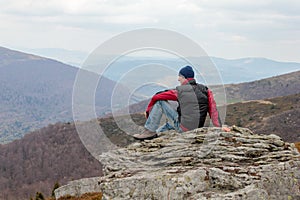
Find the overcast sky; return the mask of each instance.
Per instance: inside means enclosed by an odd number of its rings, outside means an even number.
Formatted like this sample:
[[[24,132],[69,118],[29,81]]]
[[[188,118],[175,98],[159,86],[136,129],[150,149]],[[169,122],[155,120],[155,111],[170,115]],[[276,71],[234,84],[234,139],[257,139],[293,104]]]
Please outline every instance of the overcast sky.
[[[60,48],[90,52],[103,42],[112,37],[125,31],[148,27],[172,30],[185,35],[195,41],[211,56],[216,56],[226,58],[255,57],[264,57],[281,61],[293,61],[300,62],[300,0],[294,0],[164,0],[86,0],[0,0],[0,46],[17,49],[28,48]]]

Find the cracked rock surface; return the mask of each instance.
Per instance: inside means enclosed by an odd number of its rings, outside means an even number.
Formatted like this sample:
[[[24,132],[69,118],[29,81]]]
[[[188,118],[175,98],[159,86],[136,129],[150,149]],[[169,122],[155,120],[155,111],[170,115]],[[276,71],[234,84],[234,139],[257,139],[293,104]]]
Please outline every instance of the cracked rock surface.
[[[127,147],[107,152],[99,156],[99,160],[103,165],[104,175],[91,183],[96,190],[103,192],[103,199],[211,199],[300,199],[300,155],[293,144],[284,142],[281,138],[275,135],[260,135],[254,134],[248,129],[236,127],[230,132],[223,132],[218,128],[202,128],[183,133],[165,132],[156,139],[133,143]]]

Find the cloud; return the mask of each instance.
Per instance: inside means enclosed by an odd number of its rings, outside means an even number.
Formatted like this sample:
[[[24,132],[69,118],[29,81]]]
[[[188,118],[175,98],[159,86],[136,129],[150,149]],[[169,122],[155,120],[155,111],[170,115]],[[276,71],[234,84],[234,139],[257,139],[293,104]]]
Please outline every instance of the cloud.
[[[157,25],[161,26],[165,26],[165,23],[171,23],[184,18],[188,21],[192,20],[201,10],[200,6],[191,1],[181,0],[169,0],[163,1],[159,0],[145,1],[130,0],[126,1],[115,0],[111,1],[101,0],[75,0],[71,1],[51,0],[50,1],[44,0],[24,0],[20,1],[14,0],[2,0],[4,6],[0,8],[0,13],[16,18],[20,18],[20,21],[33,21],[35,22],[43,20],[49,23],[56,23],[66,25],[64,26],[70,25],[83,26],[84,28],[88,28],[85,24],[89,24],[95,22],[99,24],[105,25],[109,24],[110,26],[117,25],[137,25],[142,24],[145,26],[153,26]]]
[[[5,1],[0,9],[2,13],[16,17],[18,16],[24,20],[41,21],[39,20],[67,25],[81,25],[86,28],[85,23],[92,23],[117,25],[128,24],[143,24],[146,26],[152,26],[156,25],[165,26],[175,26],[175,22],[180,27],[182,23],[198,27],[210,27],[214,26],[229,29],[235,24],[238,26],[245,24],[252,27],[260,24],[270,26],[278,22],[283,24],[288,23],[299,23],[299,7],[300,3],[294,0],[280,1],[272,1],[268,0],[262,1],[249,1],[243,0],[239,1],[231,0],[222,1],[204,0],[192,0],[188,1],[184,0],[169,0],[163,1],[159,0],[145,1],[140,1],[132,0],[124,1],[116,0],[112,1],[100,0],[79,0],[69,1],[53,0],[49,1],[45,0],[34,1],[30,0],[25,0],[19,1],[15,0]]]
[[[123,31],[146,27],[164,28],[173,30],[186,35],[203,44],[214,52],[218,51],[217,45],[230,47],[230,43],[247,45],[253,47],[260,44],[280,41],[288,48],[295,50],[295,45],[291,47],[294,41],[299,41],[300,29],[300,0],[255,0],[251,1],[245,0],[153,0],[149,1],[143,0],[74,0],[70,1],[54,0],[0,0],[0,17],[7,20],[0,24],[1,31],[0,37],[9,43],[15,40],[9,35],[15,35],[20,32],[24,32],[24,37],[40,39],[35,45],[49,45],[50,41],[45,41],[51,37],[51,45],[60,44],[66,48],[77,45],[73,43],[67,43],[73,38],[77,40],[78,45],[86,48],[95,42],[93,37],[106,39]],[[29,41],[22,41],[18,38],[19,44],[29,45]],[[241,50],[232,51],[232,55]],[[231,52],[227,50],[224,54]],[[34,45],[34,41],[30,44]]]

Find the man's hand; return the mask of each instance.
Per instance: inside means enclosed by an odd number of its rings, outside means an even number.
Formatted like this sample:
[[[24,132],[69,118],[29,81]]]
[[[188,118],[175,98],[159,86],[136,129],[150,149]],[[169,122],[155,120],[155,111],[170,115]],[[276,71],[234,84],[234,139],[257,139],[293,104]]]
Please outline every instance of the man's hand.
[[[229,132],[232,130],[228,127],[226,126],[223,126],[222,129],[222,131]]]
[[[149,112],[145,111],[147,112],[144,112],[145,118],[147,119],[149,115]]]

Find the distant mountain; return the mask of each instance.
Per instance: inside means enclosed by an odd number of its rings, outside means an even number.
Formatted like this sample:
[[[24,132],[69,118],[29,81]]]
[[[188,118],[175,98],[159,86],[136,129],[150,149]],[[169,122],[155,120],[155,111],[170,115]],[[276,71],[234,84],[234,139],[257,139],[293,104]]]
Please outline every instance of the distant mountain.
[[[265,79],[255,81],[237,84],[231,84],[225,85],[226,91],[226,97],[228,102],[236,102],[248,100],[254,100],[284,96],[295,94],[300,94],[300,71],[290,73]]]
[[[254,58],[248,57],[250,58],[232,59],[227,59],[212,57],[212,60],[215,64],[219,70],[223,80],[224,84],[235,83],[251,82],[252,81],[259,80],[271,77],[281,75],[300,70],[300,63],[292,62],[281,62],[268,59],[264,58]]]
[[[122,57],[109,65],[103,75],[117,82],[123,80],[124,76],[129,80],[135,80],[136,84],[135,84],[141,93],[135,95],[135,99],[132,99],[132,103],[137,103],[150,97],[158,91],[171,88],[178,85],[177,76],[179,69],[183,66],[191,64],[181,59],[140,57]],[[300,70],[300,63],[286,62],[279,62],[263,58],[246,58],[229,60],[220,58],[212,57],[211,59],[214,64],[215,62],[215,69],[211,73],[207,69],[196,77],[198,81],[205,84],[210,83],[209,87],[215,84],[235,84],[255,81],[288,73],[298,71]],[[207,59],[203,58],[187,58],[201,68],[203,64],[207,62]],[[129,81],[124,83],[124,85],[128,84],[128,88],[132,82]]]
[[[211,61],[214,63],[216,68],[220,73],[215,76],[220,76],[224,84],[248,82],[262,79],[280,75],[300,70],[300,63],[292,62],[280,62],[264,58],[254,58],[228,59],[219,58],[215,57],[210,57]],[[122,57],[121,59],[117,60],[111,64],[107,70],[104,75],[112,80],[117,81],[126,73],[132,70],[140,67],[147,66],[147,70],[141,70],[135,78],[141,80],[145,77],[149,76],[149,71],[152,77],[159,77],[159,79],[168,78],[171,74],[176,76],[178,71],[181,67],[187,65],[191,64],[181,59],[169,58],[133,57]],[[203,67],[202,59],[192,58],[187,58],[188,60],[196,63],[197,68],[201,69],[201,65]],[[151,70],[151,68],[155,69],[155,66],[166,66],[170,67],[170,71],[163,71],[155,70]],[[204,74],[208,79],[212,74]],[[174,84],[178,80],[174,77]],[[176,70],[175,74],[171,69]],[[204,64],[207,59],[204,59]]]
[[[45,126],[52,123],[69,121],[73,121],[72,110],[72,98],[73,86],[79,69],[54,60],[7,49],[0,47],[0,137],[0,143],[5,143],[20,138],[26,133]],[[99,116],[110,110],[111,105],[110,96],[116,83],[102,76],[101,81],[101,86],[97,88],[95,96],[96,102],[96,110]],[[98,78],[99,75],[87,72],[91,78]]]
[[[219,71],[224,84],[248,82],[280,75],[300,70],[300,63],[294,62],[281,62],[265,58],[253,57],[234,59],[227,59],[216,57],[210,57],[210,58],[216,66]],[[120,76],[134,67],[140,66],[145,64],[154,63],[175,67],[180,67],[187,64],[180,59],[175,58],[142,56],[138,57],[124,56],[113,64],[115,64],[123,67],[114,68],[113,73],[109,72],[104,75],[112,80],[117,81]],[[44,48],[40,49],[21,49],[23,51],[44,57],[51,58],[73,66],[80,67],[88,56],[88,52],[53,48]],[[189,58],[187,59],[193,60],[193,58]],[[143,77],[142,73],[140,76]]]

